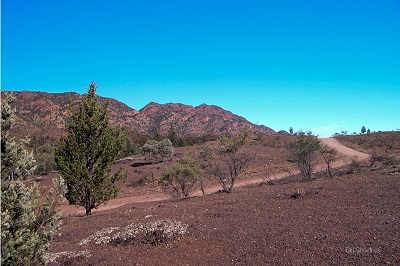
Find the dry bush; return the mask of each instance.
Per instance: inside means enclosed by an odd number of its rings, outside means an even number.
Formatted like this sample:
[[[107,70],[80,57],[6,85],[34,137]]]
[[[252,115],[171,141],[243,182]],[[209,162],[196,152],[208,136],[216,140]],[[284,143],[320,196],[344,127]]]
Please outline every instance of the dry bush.
[[[377,163],[381,163],[382,165],[389,166],[399,165],[400,164],[400,160],[395,156],[384,155],[380,154],[374,152],[374,153],[371,154],[369,159],[370,163],[370,167],[374,166]]]
[[[349,165],[348,168],[350,173],[357,173],[361,171],[362,167],[361,162],[357,161],[358,160],[353,159]]]
[[[288,160],[296,165],[306,180],[310,180],[312,177],[319,152],[321,150],[321,146],[320,142],[317,137],[307,134],[307,135],[303,133],[297,136],[295,140],[287,146],[288,156]]]
[[[86,245],[93,241],[96,244],[128,245],[133,244],[148,244],[155,246],[162,244],[167,244],[172,241],[181,238],[185,233],[186,235],[188,225],[180,222],[166,219],[168,220],[161,220],[138,224],[131,224],[123,228],[115,227],[104,228],[96,232],[92,235],[82,240],[78,245]]]
[[[400,160],[398,159],[396,158],[398,157],[392,156],[388,156],[383,163],[386,165],[392,165],[390,166],[398,165],[400,164]]]
[[[348,175],[353,173],[357,173],[361,172],[363,167],[361,163],[361,162],[358,161],[354,159],[353,159],[347,163],[347,165],[342,167],[338,169],[336,169],[335,175],[339,176]]]
[[[255,155],[244,150],[244,146],[250,142],[251,138],[251,134],[249,130],[242,130],[237,135],[229,137],[219,137],[219,146],[215,149],[208,147],[204,147],[202,151],[202,157],[204,157],[204,161],[208,162],[208,166],[212,174],[222,187],[222,192],[231,193],[236,181],[239,176],[249,165],[254,159]]]
[[[133,181],[126,185],[129,187],[134,188],[143,186],[147,184],[148,183],[147,176],[148,175],[144,175],[140,177],[140,178]]]
[[[321,155],[322,159],[326,165],[326,171],[327,175],[331,178],[333,178],[334,174],[334,171],[332,166],[333,164],[337,159],[337,152],[336,150],[325,145],[323,145],[321,149]]]
[[[380,161],[380,159],[381,155],[380,155],[375,152],[371,153],[369,157],[370,167],[372,167],[376,164],[375,163]]]
[[[305,197],[306,193],[304,190],[296,190],[290,197],[294,199],[297,199]]]
[[[60,263],[60,259],[64,261],[63,265],[74,265],[73,262],[78,261],[83,258],[89,258],[92,256],[90,252],[91,251],[84,250],[82,251],[68,251],[53,253],[47,253],[46,256],[47,257],[46,264],[51,263]]]
[[[295,136],[275,135],[264,135],[259,138],[259,143],[265,147],[268,147],[276,149],[279,149],[286,148],[288,144],[294,140],[295,138]]]

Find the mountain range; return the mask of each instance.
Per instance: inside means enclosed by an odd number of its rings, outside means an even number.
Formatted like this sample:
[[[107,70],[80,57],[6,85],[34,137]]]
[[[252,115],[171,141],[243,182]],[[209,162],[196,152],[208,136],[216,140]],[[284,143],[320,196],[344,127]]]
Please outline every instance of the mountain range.
[[[111,124],[129,127],[138,134],[147,135],[157,130],[162,135],[167,135],[169,129],[173,127],[178,136],[191,136],[195,137],[207,135],[212,135],[216,136],[224,134],[233,134],[243,128],[250,128],[254,133],[273,134],[277,133],[272,129],[262,125],[255,125],[244,118],[231,112],[214,105],[202,104],[196,107],[178,103],[174,103],[160,104],[152,102],[148,104],[140,110],[133,109],[121,102],[111,98],[98,97],[102,104],[108,103],[110,114],[110,120]],[[13,104],[16,109],[16,123],[13,130],[17,133],[33,135],[31,134],[63,134],[65,122],[71,105],[75,107],[83,95],[72,92],[64,93],[53,93],[22,91],[23,92],[12,92],[16,99]],[[1,91],[2,100],[7,92]]]

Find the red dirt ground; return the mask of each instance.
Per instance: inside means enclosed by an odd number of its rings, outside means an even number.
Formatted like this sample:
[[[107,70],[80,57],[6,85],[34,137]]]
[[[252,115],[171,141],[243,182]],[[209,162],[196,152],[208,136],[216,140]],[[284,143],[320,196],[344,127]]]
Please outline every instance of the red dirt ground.
[[[217,193],[172,201],[150,178],[151,174],[157,178],[165,165],[151,165],[129,168],[127,186],[123,186],[119,198],[109,203],[108,207],[94,211],[89,217],[62,205],[64,212],[63,226],[50,248],[50,254],[61,252],[75,252],[75,256],[60,255],[51,265],[400,265],[400,169],[392,166],[364,167],[357,169],[345,169],[331,180],[318,174],[318,179],[306,182],[298,182],[302,177],[296,176],[270,182],[264,182],[282,172],[293,171],[287,163],[280,147],[275,148],[268,145],[258,145],[250,148],[257,153],[257,161],[245,172],[242,185],[231,194]],[[82,240],[94,235],[100,230],[115,227],[123,228],[131,224],[142,224],[162,220],[173,220],[187,225],[187,231],[180,239],[172,240],[154,246],[139,237],[129,244],[97,244],[93,241],[86,245],[78,245]],[[188,154],[193,154],[197,147],[179,149],[172,162]],[[128,166],[140,160],[139,156],[119,162]],[[216,184],[209,180],[207,192],[212,193]],[[257,185],[252,180],[265,181]],[[145,177],[143,183],[137,181]],[[294,194],[302,197],[293,198]]]
[[[321,179],[310,182],[301,182],[278,185],[263,185],[250,188],[241,188],[230,194],[216,194],[182,200],[170,200],[158,202],[134,203],[115,209],[96,213],[88,217],[71,217],[64,219],[64,225],[59,235],[50,248],[51,252],[88,250],[92,257],[60,258],[57,265],[226,265],[395,265],[400,262],[400,173],[391,174],[387,168],[373,172],[367,171],[330,179]],[[97,245],[93,243],[83,247],[78,245],[81,240],[88,237],[101,229],[114,226],[123,227],[131,223],[141,222],[172,219],[189,225],[187,234],[166,246],[153,246],[146,244],[118,245],[103,244]],[[289,196],[300,189],[305,192],[304,198],[294,199]]]
[[[162,170],[172,163],[177,161],[185,156],[196,156],[195,153],[201,148],[198,146],[191,147],[178,148],[174,158],[161,164],[152,165],[134,166],[143,163],[144,159],[142,156],[133,156],[120,160],[114,167],[114,171],[120,167],[126,170],[128,178],[123,184],[120,184],[121,190],[117,199],[110,200],[107,204],[101,206],[93,212],[117,208],[126,204],[136,202],[149,202],[169,199],[170,195],[161,190],[157,184],[156,177],[161,175]],[[285,162],[285,154],[281,148],[276,148],[254,145],[247,148],[256,154],[256,159],[248,169],[236,183],[234,187],[240,187],[251,184],[256,184],[272,180],[282,179],[298,172],[293,166]],[[327,138],[320,141],[324,144],[335,149],[339,152],[339,159],[334,163],[333,167],[340,167],[349,163],[349,158],[361,161],[368,160],[369,155],[346,147],[335,139]],[[76,215],[85,213],[84,208],[68,205],[66,201],[60,208],[64,216]],[[210,175],[206,178],[206,194],[214,193],[221,189],[221,186],[215,182]],[[202,196],[201,189],[197,187],[193,194],[195,196]],[[324,165],[321,163],[316,168],[318,171],[323,170]],[[48,183],[55,175],[47,178]]]

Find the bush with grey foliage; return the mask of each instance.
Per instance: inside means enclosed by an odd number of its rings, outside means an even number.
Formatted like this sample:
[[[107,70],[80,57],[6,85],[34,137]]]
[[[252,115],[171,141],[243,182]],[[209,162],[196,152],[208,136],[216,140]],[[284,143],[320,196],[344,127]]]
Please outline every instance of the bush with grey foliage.
[[[26,185],[21,181],[32,174],[35,168],[35,161],[32,154],[25,149],[26,142],[18,143],[9,133],[14,123],[14,114],[15,110],[11,107],[14,97],[9,93],[2,102],[1,109],[2,118],[1,123],[2,128],[1,137],[1,187],[1,265],[43,265],[46,261],[46,257],[45,252],[48,248],[53,237],[59,229],[61,225],[58,214],[55,209],[56,204],[62,200],[65,193],[65,186],[62,178],[52,180],[54,185],[43,199],[37,182],[32,186]]]
[[[160,141],[152,140],[147,141],[142,147],[141,150],[142,155],[144,155],[146,159],[155,162],[162,162],[166,157],[171,156],[172,156],[174,150],[173,147],[172,142],[168,139],[164,139]]]

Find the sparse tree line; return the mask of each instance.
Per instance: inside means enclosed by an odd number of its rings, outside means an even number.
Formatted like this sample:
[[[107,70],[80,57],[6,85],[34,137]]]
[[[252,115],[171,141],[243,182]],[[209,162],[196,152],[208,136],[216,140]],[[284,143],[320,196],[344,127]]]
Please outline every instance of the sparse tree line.
[[[301,130],[297,131],[294,131],[293,127],[290,127],[289,130],[289,134],[293,136],[306,135],[310,136],[314,134],[313,133],[312,131],[305,131]]]
[[[363,149],[370,151],[370,166],[385,165],[392,165],[394,166],[400,164],[397,151],[400,147],[398,141],[398,135],[390,132],[386,132],[379,134],[371,134],[352,136],[339,136],[336,138],[346,145],[351,147],[351,146],[355,145]]]
[[[360,132],[360,133],[355,132],[349,133],[347,132],[349,131],[342,131],[339,133],[340,132],[336,132],[331,136],[334,137],[344,136],[351,135],[355,136],[358,135],[363,135],[367,134],[376,133],[375,131],[370,132],[372,131],[368,128],[367,130],[365,126],[362,126]]]
[[[376,133],[376,131],[372,131],[364,126],[362,126],[359,133],[355,132],[350,133],[347,131],[336,132],[330,137],[335,137],[351,135],[355,136],[358,135],[363,135],[367,134]],[[314,134],[310,131],[303,132],[302,130],[298,131],[295,132],[292,126],[289,129],[289,134],[292,135],[296,136],[302,134],[311,135]],[[379,130],[378,132],[380,132]]]
[[[17,141],[8,134],[14,123],[13,115],[15,111],[12,107],[13,96],[8,94],[2,103],[1,159],[2,189],[1,202],[2,210],[1,214],[2,264],[20,265],[28,258],[35,264],[43,264],[46,260],[45,251],[49,246],[51,240],[61,225],[55,206],[65,197],[72,204],[85,207],[87,216],[100,205],[117,196],[118,190],[117,182],[124,180],[126,176],[122,168],[113,173],[110,168],[121,156],[142,153],[144,159],[156,164],[161,163],[167,158],[173,156],[175,145],[179,146],[179,140],[172,126],[169,132],[169,138],[164,138],[156,133],[153,140],[142,136],[136,139],[142,145],[134,144],[129,139],[130,131],[110,125],[108,107],[100,104],[96,92],[96,83],[91,83],[87,92],[80,102],[77,110],[70,110],[66,124],[66,135],[57,140],[52,139],[34,138],[33,144],[26,140]],[[249,148],[254,136],[249,130],[242,130],[235,135],[218,137],[212,142],[199,149],[197,156],[185,157],[165,169],[158,181],[161,186],[175,197],[189,197],[197,187],[205,194],[203,177],[205,172],[216,180],[221,187],[221,192],[231,193],[238,179],[257,156]],[[290,127],[291,141],[287,146],[287,159],[297,167],[306,180],[312,179],[316,163],[322,160],[326,166],[326,174],[332,178],[334,174],[332,165],[337,158],[336,151],[322,145],[316,136],[310,132],[294,131]],[[61,178],[54,180],[54,188],[45,193],[40,192],[38,184],[26,185],[21,181],[32,175],[38,166],[44,174],[57,168]],[[370,132],[363,127],[361,134]],[[34,154],[39,155],[35,161]],[[209,140],[205,138],[199,140],[204,141]]]
[[[183,137],[177,137],[174,127],[171,126],[169,133],[163,137],[157,130],[152,130],[152,133],[148,135],[142,135],[135,133],[132,129],[125,127],[118,128],[125,137],[123,141],[120,153],[118,158],[123,158],[128,156],[142,154],[144,145],[149,141],[161,141],[164,139],[169,139],[174,147],[182,147],[191,146],[195,144],[201,144],[210,141],[216,140],[217,136]],[[36,134],[31,137],[29,143],[26,144],[26,148],[32,152],[36,160],[36,166],[34,174],[41,175],[46,175],[49,173],[57,170],[57,166],[55,162],[54,155],[55,148],[59,137],[57,137],[39,134]]]

